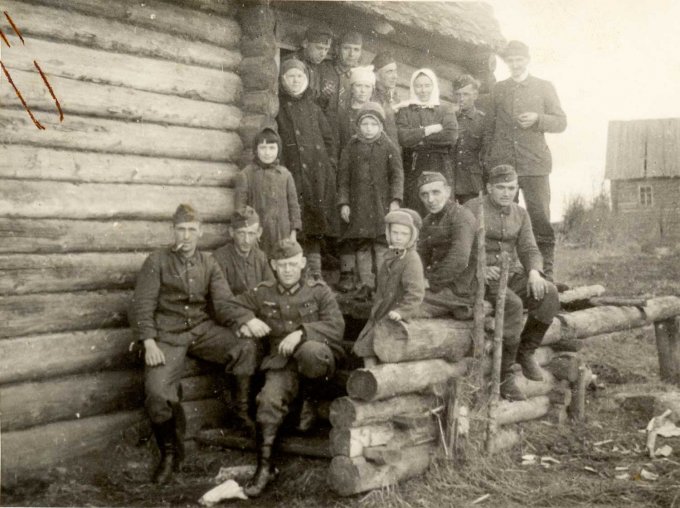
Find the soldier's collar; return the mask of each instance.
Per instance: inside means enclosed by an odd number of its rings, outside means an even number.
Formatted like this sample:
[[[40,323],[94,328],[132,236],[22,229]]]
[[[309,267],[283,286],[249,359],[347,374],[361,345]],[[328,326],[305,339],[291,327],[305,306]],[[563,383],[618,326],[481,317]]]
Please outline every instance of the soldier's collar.
[[[505,206],[497,204],[498,203],[494,202],[492,198],[487,194],[485,197],[487,201],[493,208],[497,210],[501,213],[506,215],[509,214],[513,203],[510,204]]]
[[[477,110],[475,105],[472,106],[472,107],[467,110],[459,110],[459,114],[460,116],[464,116],[469,118],[473,118]]]
[[[280,283],[277,283],[277,287],[279,294],[286,295],[294,295],[301,287],[300,281],[299,281],[292,286],[288,288],[287,288]]]

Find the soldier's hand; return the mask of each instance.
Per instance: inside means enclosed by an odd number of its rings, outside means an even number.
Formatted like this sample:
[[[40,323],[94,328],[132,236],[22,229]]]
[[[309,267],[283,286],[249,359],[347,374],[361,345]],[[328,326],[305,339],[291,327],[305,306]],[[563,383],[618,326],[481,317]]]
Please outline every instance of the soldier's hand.
[[[544,297],[546,290],[546,281],[541,276],[539,272],[535,270],[531,270],[528,277],[527,288],[528,292],[532,295],[535,300],[540,300]]]
[[[293,353],[295,349],[302,340],[302,333],[301,329],[291,333],[284,338],[279,345],[278,350],[279,354],[285,357],[289,357]]]
[[[347,205],[342,205],[340,213],[341,217],[344,222],[349,223],[350,219],[350,207]]]
[[[388,318],[395,321],[401,321],[402,319],[402,317],[400,313],[396,311],[393,310],[388,313]]]
[[[485,270],[485,278],[487,282],[495,281],[499,280],[500,276],[500,267],[496,266],[487,266]]]
[[[390,211],[394,211],[399,209],[400,207],[400,202],[397,200],[392,200],[394,201],[390,202],[389,209]]]
[[[243,337],[249,338],[253,338],[252,332],[250,331],[249,327],[245,324],[243,324],[239,329],[239,334]]]
[[[271,332],[271,328],[264,322],[257,318],[253,318],[245,324],[251,332],[251,337],[260,338],[264,337]]]
[[[163,353],[156,343],[155,339],[148,339],[144,341],[145,353],[145,362],[147,366],[155,366],[165,364],[165,358]]]
[[[518,115],[518,122],[523,129],[527,129],[536,123],[538,119],[538,114],[534,112],[526,112]]]

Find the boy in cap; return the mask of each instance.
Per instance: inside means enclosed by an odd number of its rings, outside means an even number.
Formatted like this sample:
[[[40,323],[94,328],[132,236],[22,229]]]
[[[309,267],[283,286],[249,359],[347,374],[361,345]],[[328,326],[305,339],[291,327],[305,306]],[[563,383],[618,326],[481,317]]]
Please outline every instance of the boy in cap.
[[[501,395],[508,400],[526,400],[525,396],[515,383],[513,366],[518,362],[525,377],[538,381],[543,379],[542,371],[532,354],[541,343],[546,332],[560,308],[557,290],[553,284],[545,279],[542,274],[543,267],[542,258],[533,235],[529,214],[514,201],[518,191],[518,177],[511,165],[501,165],[490,169],[487,186],[487,195],[470,200],[465,205],[478,217],[483,206],[486,238],[486,294],[491,303],[495,303],[499,285],[501,254],[505,252],[510,253],[510,270],[505,302],[505,313],[501,367]],[[526,323],[522,326],[524,305],[528,311]]]
[[[486,159],[486,167],[490,168],[503,164],[512,165],[519,176],[518,181],[532,224],[534,236],[543,258],[546,277],[552,281],[554,258],[555,235],[550,222],[550,191],[549,176],[552,166],[551,154],[545,139],[545,133],[560,133],[566,129],[567,120],[554,87],[550,82],[529,75],[529,48],[521,41],[510,41],[500,55],[511,72],[511,77],[496,84],[492,91],[489,113],[487,139],[489,150]]]
[[[308,415],[312,413],[305,385],[310,382],[317,384],[333,376],[336,366],[344,356],[341,344],[344,331],[344,320],[333,294],[323,281],[301,279],[306,262],[299,244],[291,239],[283,239],[273,251],[270,262],[277,281],[265,281],[253,289],[231,300],[229,313],[245,336],[260,338],[267,337],[268,353],[260,367],[265,373],[265,384],[257,398],[257,426],[258,466],[254,476],[245,487],[245,493],[250,497],[259,496],[274,476],[273,450],[280,427],[289,411],[289,407],[302,388],[304,400],[300,423],[303,428],[311,423]]]
[[[226,309],[232,293],[218,265],[211,255],[198,251],[197,245],[202,233],[200,218],[191,205],[180,204],[173,217],[174,245],[149,254],[140,271],[130,308],[129,321],[136,338],[144,344],[145,354],[144,384],[146,397],[145,405],[161,455],[161,460],[153,475],[153,482],[162,484],[170,481],[173,472],[178,470],[183,457],[183,436],[185,420],[181,404],[181,393],[179,382],[184,372],[184,358],[188,355],[221,364],[236,377],[237,385],[236,407],[237,415],[244,424],[253,426],[247,412],[251,377],[257,366],[257,344],[251,339],[237,337],[227,326],[232,323]],[[209,305],[214,309],[215,322],[208,312]]]
[[[398,91],[396,87],[398,79],[397,62],[393,54],[389,51],[384,51],[376,54],[372,62],[376,79],[376,84],[374,93],[371,101],[379,103],[385,112],[385,132],[395,144],[399,148],[398,136],[396,124],[396,112],[395,107],[400,101]]]
[[[378,274],[377,292],[368,322],[354,344],[353,351],[356,355],[363,358],[365,367],[373,366],[378,362],[373,347],[373,332],[376,324],[384,318],[396,321],[407,320],[417,315],[424,296],[425,291],[422,262],[415,248],[421,223],[420,215],[413,210],[402,208],[388,213],[384,218],[385,232],[389,242],[389,250]]]
[[[215,251],[213,256],[224,273],[233,294],[237,296],[249,289],[255,288],[261,282],[267,280],[274,280],[274,276],[269,265],[266,254],[258,247],[258,241],[262,233],[258,214],[252,207],[246,206],[234,212],[231,217],[228,229],[231,241]]]
[[[379,273],[387,243],[385,238],[383,217],[390,211],[399,208],[403,193],[403,168],[399,151],[383,131],[384,111],[378,103],[367,102],[358,111],[356,122],[358,132],[343,149],[338,170],[338,204],[342,221],[346,224],[342,233],[341,254],[341,271],[338,289],[345,292],[354,290],[354,268],[358,268],[360,289],[356,297],[360,299],[369,299],[375,286],[373,271],[373,253],[375,257],[376,273]]]

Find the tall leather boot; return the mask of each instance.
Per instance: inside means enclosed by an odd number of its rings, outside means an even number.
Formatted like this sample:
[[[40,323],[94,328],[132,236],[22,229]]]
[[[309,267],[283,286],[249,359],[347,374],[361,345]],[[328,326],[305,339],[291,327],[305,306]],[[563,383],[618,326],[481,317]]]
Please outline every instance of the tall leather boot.
[[[186,416],[181,403],[173,404],[174,431],[175,447],[176,453],[173,462],[173,472],[180,472],[181,468],[181,465],[185,458],[185,451],[184,440],[186,429]]]
[[[543,259],[543,272],[547,281],[553,282],[553,278],[555,243],[537,242],[538,247]]]
[[[316,408],[314,402],[309,393],[309,389],[304,386],[305,381],[303,381],[303,385],[301,388],[302,404],[299,417],[299,421],[295,429],[301,433],[305,433],[310,431],[316,422],[317,416]]]
[[[256,441],[258,445],[258,460],[256,472],[253,477],[249,480],[244,489],[245,494],[249,497],[259,497],[267,486],[276,476],[276,472],[273,460],[274,444],[276,440],[279,425],[265,424],[258,423],[257,428]]]
[[[250,432],[255,432],[255,423],[251,418],[249,414],[249,405],[251,386],[251,376],[235,376],[236,385],[235,402],[234,400],[233,410],[239,421],[238,422],[241,427]]]
[[[540,322],[530,315],[526,322],[520,338],[520,343],[517,354],[517,361],[520,365],[524,376],[528,379],[536,381],[543,381],[543,375],[540,367],[534,356],[534,352],[540,345],[546,332],[550,325]]]
[[[518,347],[517,345],[509,346],[503,343],[501,363],[501,377],[500,394],[504,399],[514,401],[527,400],[527,398],[517,385],[515,379],[514,365]]]
[[[307,259],[307,266],[308,272],[311,278],[315,280],[323,280],[322,270],[321,255],[319,252],[311,252],[306,255]]]
[[[159,424],[152,424],[152,428],[160,453],[160,461],[153,474],[152,478],[152,482],[158,484],[165,484],[169,483],[173,475],[174,465],[177,452],[176,448],[175,427],[174,417],[168,420]]]

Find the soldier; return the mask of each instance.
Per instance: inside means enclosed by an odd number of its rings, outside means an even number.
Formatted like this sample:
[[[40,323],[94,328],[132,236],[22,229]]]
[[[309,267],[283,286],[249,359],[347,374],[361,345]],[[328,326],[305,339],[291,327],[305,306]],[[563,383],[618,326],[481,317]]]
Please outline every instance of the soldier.
[[[457,119],[459,128],[457,141],[452,152],[453,156],[455,191],[455,198],[461,204],[478,196],[483,187],[482,155],[484,151],[485,114],[474,106],[477,98],[480,85],[479,81],[469,75],[461,75],[453,82],[454,94],[458,103]]]
[[[327,99],[324,99],[321,93],[321,71],[320,67],[322,63],[326,58],[331,47],[333,33],[328,27],[316,26],[307,28],[304,37],[301,48],[292,55],[305,63],[309,74],[309,88],[312,92],[315,100],[323,109],[326,105]]]
[[[508,252],[511,258],[510,271],[506,296],[501,369],[501,395],[508,400],[526,400],[525,396],[514,382],[513,367],[516,361],[520,364],[523,374],[529,379],[539,381],[543,379],[541,370],[533,355],[560,308],[557,290],[553,284],[542,276],[542,259],[532,232],[531,220],[527,211],[514,202],[519,188],[517,172],[510,165],[500,165],[490,170],[486,187],[488,195],[468,201],[465,205],[478,217],[482,206],[484,210],[486,238],[486,274],[487,296],[494,304],[498,290],[501,252]],[[522,329],[523,305],[528,309],[528,317]]]
[[[528,70],[530,60],[528,47],[520,41],[510,41],[501,55],[511,73],[511,77],[496,84],[492,92],[492,101],[489,112],[487,139],[489,146],[486,167],[490,168],[503,164],[512,165],[519,175],[518,185],[521,189],[532,224],[534,235],[542,256],[546,278],[552,280],[553,273],[555,237],[550,220],[550,191],[549,176],[552,165],[551,154],[543,133],[560,133],[566,129],[567,121],[554,87],[550,82],[531,76]]]
[[[351,31],[344,34],[338,43],[334,62],[324,61],[321,67],[321,88],[324,99],[323,109],[331,125],[335,128],[337,124],[337,114],[339,109],[350,107],[350,82],[351,70],[359,65],[361,58],[363,46],[363,38],[360,33]]]
[[[229,314],[239,326],[242,334],[251,337],[268,337],[268,353],[260,367],[265,373],[265,385],[257,397],[257,428],[258,466],[255,474],[246,486],[245,493],[250,497],[259,496],[274,477],[273,448],[280,427],[289,411],[289,405],[298,396],[302,382],[303,398],[306,391],[304,383],[326,381],[333,376],[337,364],[345,356],[341,345],[344,329],[344,320],[333,294],[323,281],[300,279],[306,262],[299,244],[289,239],[283,239],[274,250],[270,263],[276,275],[276,281],[266,281],[231,301]],[[301,418],[302,427],[312,410],[308,399],[304,397]]]
[[[215,251],[213,256],[222,270],[234,295],[237,296],[250,289],[254,288],[261,282],[267,280],[274,280],[274,276],[268,263],[267,256],[257,245],[262,232],[257,212],[251,206],[246,206],[232,214],[228,228],[231,241]]]
[[[400,101],[396,86],[398,78],[397,63],[393,53],[386,51],[377,54],[373,59],[372,63],[376,77],[376,87],[371,101],[379,103],[383,107],[385,114],[385,132],[399,149],[399,144],[396,123],[396,116],[395,107]]]
[[[162,484],[170,481],[173,471],[178,471],[183,457],[184,415],[181,406],[181,393],[179,383],[183,373],[185,356],[188,355],[225,365],[225,371],[235,374],[237,382],[237,415],[244,424],[254,426],[247,413],[251,377],[257,366],[257,345],[252,339],[238,338],[230,329],[223,327],[231,323],[226,311],[232,293],[218,265],[210,255],[197,250],[197,243],[202,234],[199,216],[190,205],[180,204],[173,217],[174,246],[156,251],[147,258],[139,274],[130,310],[129,321],[137,339],[145,345],[145,404],[160,451],[161,460],[153,475],[153,482]],[[208,313],[209,304],[213,306],[216,323]]]

